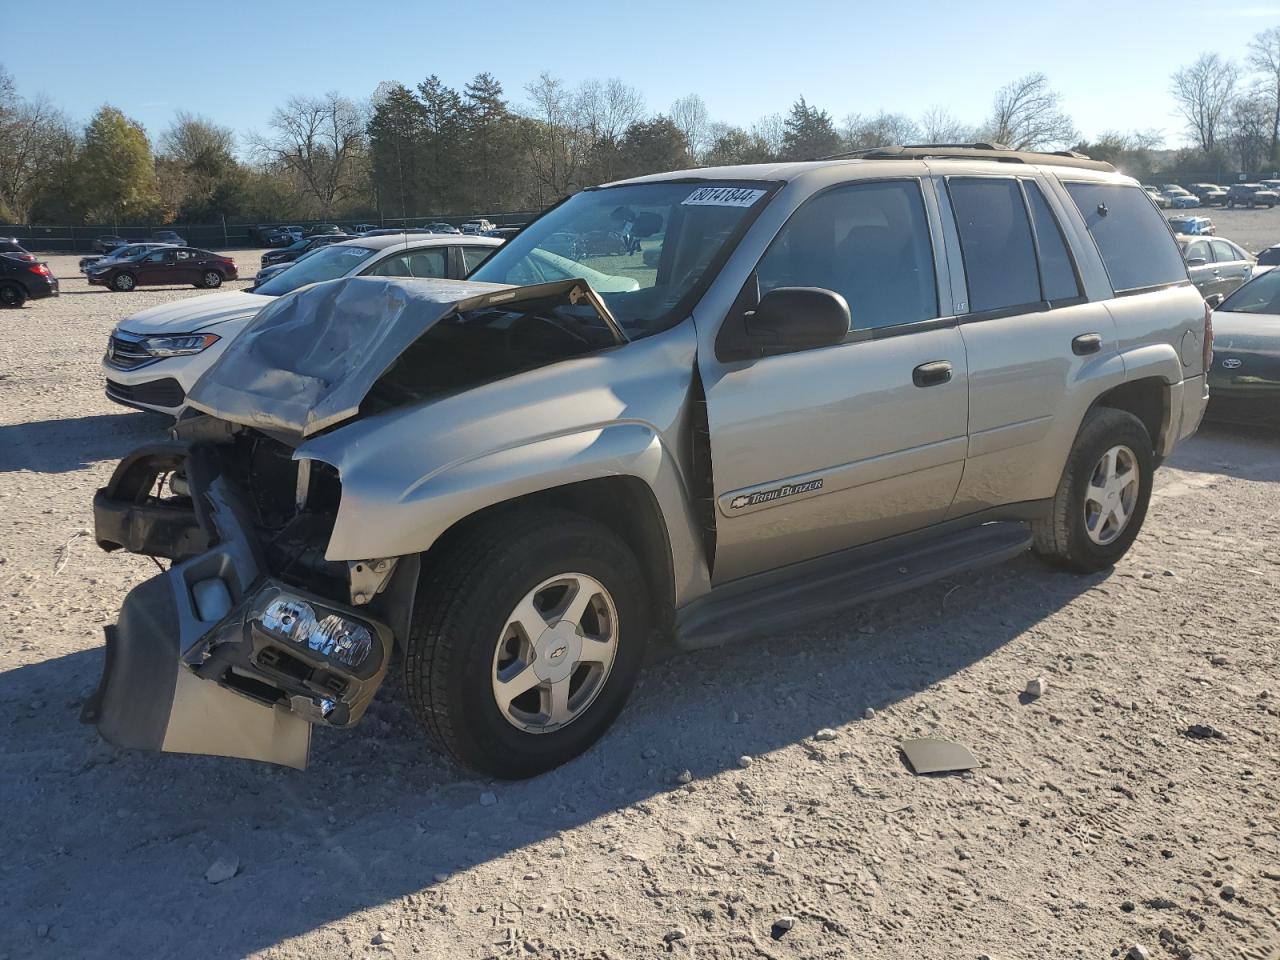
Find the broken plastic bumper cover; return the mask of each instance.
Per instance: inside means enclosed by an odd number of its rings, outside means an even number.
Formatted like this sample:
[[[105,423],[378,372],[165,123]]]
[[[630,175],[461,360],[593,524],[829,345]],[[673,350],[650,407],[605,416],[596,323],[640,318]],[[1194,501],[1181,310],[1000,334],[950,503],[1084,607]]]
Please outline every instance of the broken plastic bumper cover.
[[[166,507],[174,524],[193,523],[213,545],[194,555],[181,555],[169,569],[136,586],[126,597],[117,623],[107,628],[104,671],[99,686],[83,707],[82,721],[96,725],[105,740],[122,747],[256,759],[301,768],[307,763],[311,723],[348,726],[359,720],[385,675],[393,648],[392,630],[367,614],[285,584],[265,573],[239,498],[197,447],[184,462],[146,448],[123,461],[96,503],[98,541],[119,546],[119,531],[146,529],[149,506],[112,499],[111,492],[134,489],[121,476],[182,463],[194,494],[187,522],[180,519],[181,507]],[[309,611],[312,624],[283,623],[281,610]]]

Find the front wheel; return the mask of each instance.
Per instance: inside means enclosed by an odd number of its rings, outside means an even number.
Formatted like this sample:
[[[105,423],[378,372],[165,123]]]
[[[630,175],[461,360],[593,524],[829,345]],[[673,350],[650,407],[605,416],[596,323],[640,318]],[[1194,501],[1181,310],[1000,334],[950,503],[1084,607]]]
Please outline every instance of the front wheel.
[[[410,706],[432,740],[460,762],[501,778],[518,779],[548,771],[583,752],[605,733],[622,708],[638,676],[649,629],[649,599],[638,563],[623,541],[607,527],[568,511],[541,509],[523,517],[508,512],[478,524],[443,550],[424,571],[406,648],[405,686]]]
[[[111,283],[112,288],[119,292],[127,292],[133,290],[136,284],[135,278],[131,274],[125,273],[119,273],[113,279]]]
[[[1034,549],[1041,557],[1058,566],[1084,573],[1107,569],[1123,557],[1140,531],[1149,504],[1154,468],[1152,441],[1140,419],[1125,411],[1098,407],[1087,415],[1069,454],[1048,518],[1033,522]]]
[[[219,287],[223,282],[221,273],[213,270],[205,272],[202,277],[200,286],[209,289],[213,289]]]

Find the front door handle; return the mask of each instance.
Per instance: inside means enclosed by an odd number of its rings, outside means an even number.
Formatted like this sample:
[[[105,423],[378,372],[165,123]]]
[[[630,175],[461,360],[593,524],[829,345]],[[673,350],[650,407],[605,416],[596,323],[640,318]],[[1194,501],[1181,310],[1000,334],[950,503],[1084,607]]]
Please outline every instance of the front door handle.
[[[1082,356],[1097,353],[1101,350],[1102,342],[1101,334],[1095,333],[1090,333],[1078,336],[1073,339],[1071,344],[1073,353],[1078,356]]]
[[[913,369],[913,383],[918,387],[926,387],[948,383],[952,377],[952,365],[947,361],[935,361],[922,364]]]

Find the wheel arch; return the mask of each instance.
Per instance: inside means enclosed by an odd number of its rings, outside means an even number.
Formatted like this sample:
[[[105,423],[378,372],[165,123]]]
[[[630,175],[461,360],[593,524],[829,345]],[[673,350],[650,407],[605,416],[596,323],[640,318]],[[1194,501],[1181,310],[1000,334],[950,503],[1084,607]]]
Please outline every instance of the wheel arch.
[[[488,505],[460,518],[444,531],[422,555],[422,569],[429,574],[431,567],[445,558],[454,544],[465,540],[476,527],[507,515],[545,509],[565,510],[602,524],[618,536],[634,554],[644,574],[646,591],[658,613],[655,626],[667,633],[672,628],[675,605],[675,576],[671,542],[666,521],[656,495],[648,483],[633,474],[597,477],[545,488]]]
[[[1089,409],[1106,408],[1117,409],[1130,413],[1142,423],[1151,439],[1153,450],[1158,457],[1165,448],[1171,428],[1173,411],[1170,386],[1162,376],[1147,376],[1132,380],[1128,380],[1108,390],[1095,399]]]

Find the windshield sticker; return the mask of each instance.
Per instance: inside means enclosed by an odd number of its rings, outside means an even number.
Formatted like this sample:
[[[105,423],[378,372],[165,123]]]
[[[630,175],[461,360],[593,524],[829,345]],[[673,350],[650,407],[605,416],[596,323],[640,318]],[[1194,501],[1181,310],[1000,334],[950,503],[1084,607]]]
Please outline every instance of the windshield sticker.
[[[730,503],[730,509],[740,509],[765,503],[800,494],[822,489],[824,480],[820,478],[800,483],[784,485],[777,488],[736,496]]]
[[[682,201],[682,205],[698,205],[740,207],[749,207],[765,194],[767,190],[761,189],[725,187],[702,187],[694,190],[687,198]]]

